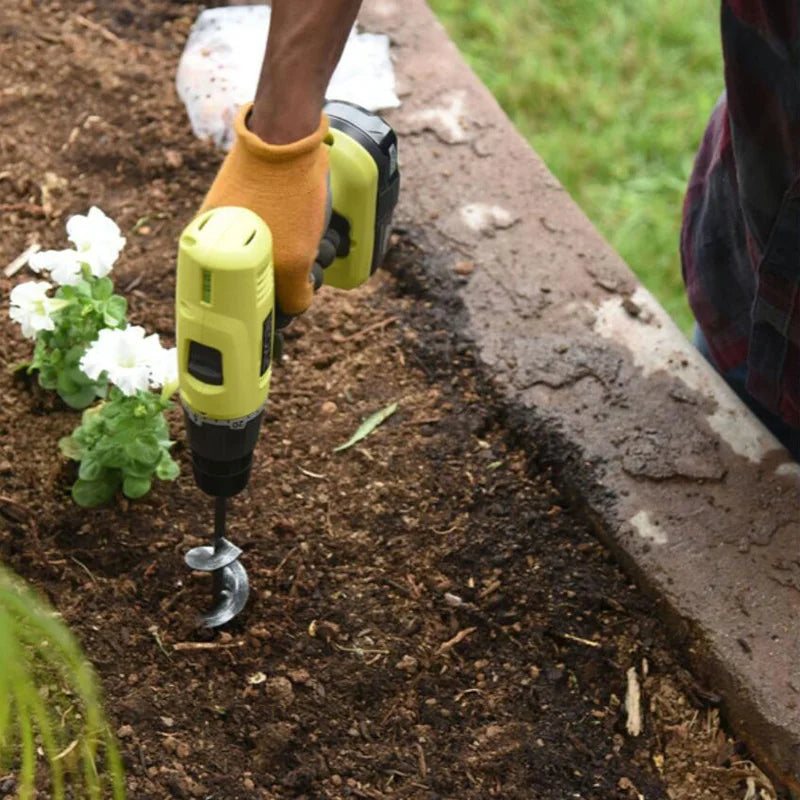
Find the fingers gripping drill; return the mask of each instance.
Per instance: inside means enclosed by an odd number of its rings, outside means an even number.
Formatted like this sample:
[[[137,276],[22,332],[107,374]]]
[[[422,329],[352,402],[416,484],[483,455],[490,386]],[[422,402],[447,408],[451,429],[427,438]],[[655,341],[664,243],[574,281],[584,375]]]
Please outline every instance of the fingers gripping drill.
[[[176,333],[179,363],[180,396],[191,450],[195,480],[202,491],[216,499],[213,545],[193,548],[184,559],[190,568],[213,573],[214,607],[200,618],[208,628],[223,625],[239,613],[246,603],[249,590],[246,572],[239,560],[242,551],[225,538],[227,500],[247,487],[271,379],[276,331],[289,320],[276,308],[271,233],[262,220],[245,208],[222,207],[200,214],[183,232],[179,242],[176,306]],[[376,115],[345,102],[330,102],[324,107],[330,122],[330,170],[332,209],[329,226],[321,243],[314,271],[315,286],[325,283],[345,290],[363,284],[379,265],[385,253],[399,191],[396,136],[390,126]]]

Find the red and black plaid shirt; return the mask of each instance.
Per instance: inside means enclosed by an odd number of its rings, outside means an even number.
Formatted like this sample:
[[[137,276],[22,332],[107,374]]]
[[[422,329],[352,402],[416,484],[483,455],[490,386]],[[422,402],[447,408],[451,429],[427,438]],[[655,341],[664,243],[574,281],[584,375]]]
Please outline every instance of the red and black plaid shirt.
[[[746,364],[748,392],[767,409],[781,416],[789,425],[800,428],[800,0],[723,0],[721,18],[726,91],[714,110],[697,155],[684,204],[681,257],[689,301],[716,364],[723,373]]]

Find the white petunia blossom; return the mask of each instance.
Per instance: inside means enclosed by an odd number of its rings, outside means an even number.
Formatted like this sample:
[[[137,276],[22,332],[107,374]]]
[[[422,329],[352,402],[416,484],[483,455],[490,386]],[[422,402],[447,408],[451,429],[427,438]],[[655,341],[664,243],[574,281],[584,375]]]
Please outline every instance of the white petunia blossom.
[[[77,251],[70,249],[54,250],[43,251],[33,254],[29,259],[28,263],[32,270],[38,273],[44,270],[48,272],[55,283],[59,285],[76,285],[81,278],[81,260]]]
[[[95,277],[105,277],[111,270],[126,241],[121,235],[118,225],[98,208],[93,206],[86,215],[74,215],[66,222],[66,231],[71,242],[75,245],[80,261],[87,264]]]
[[[159,352],[155,355],[154,361],[151,367],[150,383],[153,388],[159,388],[163,386],[168,386],[178,381],[178,369],[177,348],[165,348],[161,347]]]
[[[23,335],[28,338],[35,338],[38,331],[53,330],[55,326],[52,314],[69,303],[65,300],[48,297],[47,293],[53,286],[47,281],[30,281],[18,285],[10,292],[10,318],[21,325]]]
[[[81,359],[80,366],[84,373],[93,380],[97,380],[103,372],[107,373],[108,379],[129,397],[139,391],[146,390],[150,387],[154,365],[160,364],[162,348],[156,333],[146,337],[144,329],[140,326],[133,326],[123,329],[104,329],[100,331],[98,337],[89,347]]]

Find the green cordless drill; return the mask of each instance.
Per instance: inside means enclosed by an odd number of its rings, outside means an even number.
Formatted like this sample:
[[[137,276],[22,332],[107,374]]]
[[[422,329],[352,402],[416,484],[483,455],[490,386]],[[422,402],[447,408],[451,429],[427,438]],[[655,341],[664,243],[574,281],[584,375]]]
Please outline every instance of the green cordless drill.
[[[246,208],[222,207],[201,214],[184,229],[179,242],[176,301],[176,333],[179,363],[180,398],[192,454],[194,476],[201,490],[216,498],[214,545],[193,548],[185,557],[190,568],[213,573],[214,608],[200,618],[208,628],[224,624],[241,612],[249,592],[247,575],[239,559],[242,551],[225,538],[227,499],[243,490],[248,482],[271,379],[276,330],[289,322],[276,306],[270,229],[256,214]],[[330,123],[331,215],[313,270],[315,287],[324,284],[347,290],[362,285],[379,266],[387,249],[393,211],[400,193],[396,134],[381,117],[347,102],[331,101],[324,107]]]

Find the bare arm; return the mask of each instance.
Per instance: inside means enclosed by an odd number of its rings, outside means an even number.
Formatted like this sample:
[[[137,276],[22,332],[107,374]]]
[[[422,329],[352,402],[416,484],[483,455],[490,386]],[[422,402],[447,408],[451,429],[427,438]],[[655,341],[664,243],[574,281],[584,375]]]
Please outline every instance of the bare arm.
[[[271,21],[266,56],[263,63],[255,100],[248,126],[261,139],[272,144],[287,144],[301,139],[317,129],[326,89],[363,0],[272,0]]]

